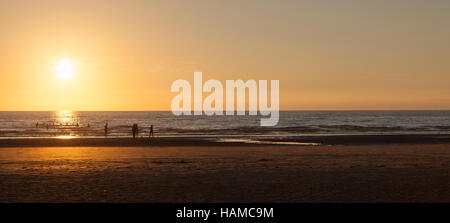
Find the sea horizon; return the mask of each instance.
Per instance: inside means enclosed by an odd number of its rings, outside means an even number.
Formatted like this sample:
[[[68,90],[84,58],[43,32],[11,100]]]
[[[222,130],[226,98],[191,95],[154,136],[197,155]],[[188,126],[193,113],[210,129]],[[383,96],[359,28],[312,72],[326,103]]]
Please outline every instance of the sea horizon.
[[[282,110],[280,113],[279,122],[276,126],[264,127],[259,125],[259,119],[264,116],[259,115],[231,116],[224,115],[202,116],[191,115],[175,116],[169,111],[0,111],[0,138],[23,137],[47,138],[52,137],[105,137],[104,126],[108,123],[108,137],[130,137],[132,124],[137,124],[139,128],[139,136],[148,136],[150,126],[154,125],[156,135],[160,137],[171,137],[175,136],[182,137],[194,136],[199,137],[223,136],[244,137],[286,137],[312,135],[374,135],[397,134],[450,134],[450,125],[444,123],[450,123],[450,110],[340,110],[300,111]]]

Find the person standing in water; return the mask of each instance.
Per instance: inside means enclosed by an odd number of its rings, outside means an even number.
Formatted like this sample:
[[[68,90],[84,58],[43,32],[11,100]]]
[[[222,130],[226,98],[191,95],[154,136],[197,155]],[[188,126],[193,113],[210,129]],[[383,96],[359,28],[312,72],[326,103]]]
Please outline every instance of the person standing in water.
[[[132,129],[133,139],[135,139],[135,138],[138,134],[138,125],[137,124],[133,124]]]
[[[107,137],[108,131],[108,122],[106,122],[104,126],[104,131],[105,137]]]
[[[154,135],[153,125],[151,125],[150,128],[149,134],[149,138],[152,138]]]

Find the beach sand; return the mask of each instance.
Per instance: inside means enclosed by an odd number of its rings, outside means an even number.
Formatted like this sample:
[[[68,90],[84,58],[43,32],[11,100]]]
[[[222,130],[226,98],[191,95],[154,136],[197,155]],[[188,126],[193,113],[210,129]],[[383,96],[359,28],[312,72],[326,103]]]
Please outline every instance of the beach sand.
[[[0,202],[450,202],[450,144],[413,144],[407,145],[286,146],[215,146],[93,147],[0,147]]]

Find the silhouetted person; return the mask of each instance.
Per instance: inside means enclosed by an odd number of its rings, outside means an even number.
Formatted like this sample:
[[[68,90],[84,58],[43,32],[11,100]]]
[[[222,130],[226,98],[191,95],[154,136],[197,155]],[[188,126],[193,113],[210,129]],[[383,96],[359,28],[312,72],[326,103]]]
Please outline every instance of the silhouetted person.
[[[88,122],[87,127],[90,128],[90,123],[89,124]]]
[[[108,131],[108,122],[106,122],[104,128],[105,137],[107,137]]]
[[[150,128],[149,134],[149,138],[153,137],[154,135],[153,125],[151,125]]]
[[[47,122],[46,127],[47,131],[49,128],[49,124]]]
[[[132,128],[133,140],[138,134],[138,125],[137,124],[133,124]]]
[[[40,127],[39,126],[39,123],[37,121],[36,123],[36,128]]]

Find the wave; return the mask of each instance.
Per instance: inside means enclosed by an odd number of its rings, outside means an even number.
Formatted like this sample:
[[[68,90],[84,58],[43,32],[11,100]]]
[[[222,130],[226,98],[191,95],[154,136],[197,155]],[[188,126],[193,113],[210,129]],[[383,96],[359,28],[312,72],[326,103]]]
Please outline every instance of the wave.
[[[112,136],[131,136],[131,126],[136,122],[139,126],[139,134],[144,135],[148,134],[150,125],[154,125],[156,134],[172,136],[185,135],[208,135],[272,135],[281,136],[286,135],[321,134],[386,134],[393,133],[397,134],[422,133],[437,134],[441,133],[450,134],[450,111],[307,111],[281,111],[279,125],[272,127],[259,127],[259,116],[175,116],[170,112],[73,112],[71,116],[63,115],[57,112],[0,112],[0,137],[50,137],[63,135],[80,136],[104,136],[104,123],[109,123],[108,134]]]

